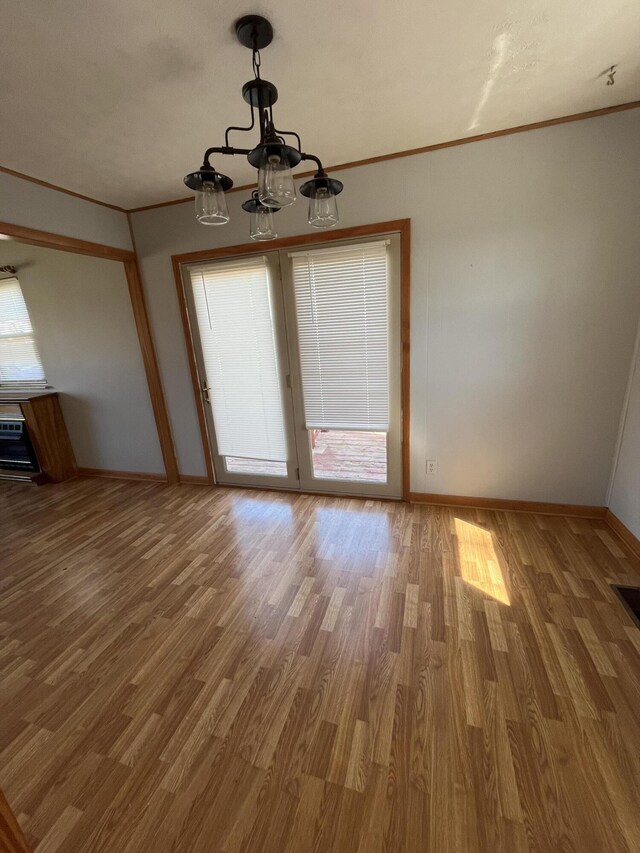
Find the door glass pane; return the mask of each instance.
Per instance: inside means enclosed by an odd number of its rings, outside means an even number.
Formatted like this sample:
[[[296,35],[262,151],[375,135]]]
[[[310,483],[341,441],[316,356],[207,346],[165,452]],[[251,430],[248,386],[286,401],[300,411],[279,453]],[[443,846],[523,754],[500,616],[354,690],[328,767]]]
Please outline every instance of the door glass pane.
[[[253,459],[227,456],[224,457],[226,470],[230,473],[251,474],[285,477],[287,476],[287,466],[286,462],[282,462],[260,459]]]
[[[327,479],[387,483],[387,436],[385,432],[313,429],[308,431],[312,454],[313,476],[319,479]]]
[[[299,356],[306,429],[388,431],[389,425],[389,300],[387,244],[386,240],[296,253],[292,257],[293,289],[295,302]]]
[[[218,453],[227,459],[226,470],[244,473],[268,473],[256,468],[277,462],[277,476],[285,476],[288,454],[283,403],[283,383],[277,354],[270,278],[266,258],[253,256],[238,261],[205,264],[189,268],[206,377],[207,389],[213,416]]]

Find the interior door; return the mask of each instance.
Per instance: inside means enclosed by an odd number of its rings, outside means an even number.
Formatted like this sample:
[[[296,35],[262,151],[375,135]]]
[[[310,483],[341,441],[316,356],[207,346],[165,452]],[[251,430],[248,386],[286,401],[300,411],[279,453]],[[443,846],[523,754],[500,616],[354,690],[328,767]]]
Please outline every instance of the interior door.
[[[247,255],[230,261],[206,262],[183,266],[182,273],[199,382],[205,409],[208,435],[217,483],[278,488],[299,488],[288,359],[278,252]]]
[[[400,498],[402,494],[401,309],[400,235],[337,243],[304,251],[281,252],[281,269],[283,277],[292,382],[295,430],[301,489],[314,491]]]

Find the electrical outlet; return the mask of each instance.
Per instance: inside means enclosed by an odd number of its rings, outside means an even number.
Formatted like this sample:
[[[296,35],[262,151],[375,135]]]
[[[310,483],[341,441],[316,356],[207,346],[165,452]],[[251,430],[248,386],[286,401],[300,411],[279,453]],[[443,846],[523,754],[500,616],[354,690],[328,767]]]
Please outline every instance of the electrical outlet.
[[[427,475],[434,475],[437,471],[437,460],[433,459],[434,460],[426,460],[426,471]]]

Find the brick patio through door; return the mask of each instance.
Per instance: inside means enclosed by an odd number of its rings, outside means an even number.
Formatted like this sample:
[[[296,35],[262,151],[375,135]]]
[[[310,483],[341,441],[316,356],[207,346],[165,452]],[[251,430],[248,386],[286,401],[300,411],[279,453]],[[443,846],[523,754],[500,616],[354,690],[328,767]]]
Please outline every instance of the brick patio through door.
[[[314,475],[319,479],[329,479],[362,482],[386,482],[387,477],[386,452],[386,433],[381,432],[328,430],[314,430],[311,436]],[[227,470],[235,473],[271,476],[286,476],[286,463],[233,457],[226,457]]]
[[[314,475],[319,478],[348,480],[355,481],[386,482],[386,433],[381,432],[324,430],[315,430],[315,446],[312,451]]]

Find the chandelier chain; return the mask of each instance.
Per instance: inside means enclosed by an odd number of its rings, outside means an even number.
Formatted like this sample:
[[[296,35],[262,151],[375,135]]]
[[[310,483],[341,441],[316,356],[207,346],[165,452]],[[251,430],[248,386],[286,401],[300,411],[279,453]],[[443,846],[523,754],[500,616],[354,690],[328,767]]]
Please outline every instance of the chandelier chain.
[[[255,46],[252,52],[252,62],[254,74],[257,79],[260,79],[260,71],[261,61],[260,52]]]

